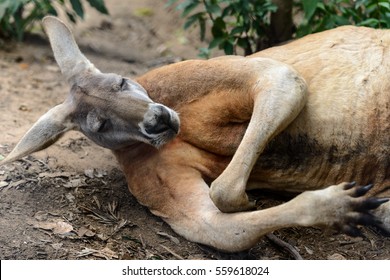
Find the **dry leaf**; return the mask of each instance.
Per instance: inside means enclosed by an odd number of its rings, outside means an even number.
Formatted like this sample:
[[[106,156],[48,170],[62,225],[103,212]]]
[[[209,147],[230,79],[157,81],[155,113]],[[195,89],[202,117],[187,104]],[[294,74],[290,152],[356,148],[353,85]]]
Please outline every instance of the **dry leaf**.
[[[9,185],[9,183],[5,181],[0,181],[0,189]]]
[[[55,227],[53,229],[53,233],[56,234],[65,234],[70,232],[73,231],[73,226],[65,222],[61,221],[59,222],[57,222]]]
[[[107,241],[110,237],[103,233],[98,234],[96,235],[99,239],[103,241]]]
[[[86,237],[91,237],[95,236],[95,233],[89,229],[84,227],[81,227],[78,231],[77,229],[77,233],[79,237],[88,236]]]
[[[34,227],[46,230],[50,230],[53,231],[54,234],[62,234],[71,233],[69,232],[73,231],[73,226],[68,223],[62,221],[59,221],[55,222],[37,222],[33,223],[33,225]]]
[[[118,259],[118,255],[110,249],[107,247],[104,248],[104,249],[97,253],[97,254],[101,254],[101,256],[107,259]],[[93,254],[96,256],[99,256],[97,255]]]
[[[54,248],[52,249],[59,250],[63,245],[63,243],[55,243],[53,244],[50,245]]]
[[[48,213],[43,211],[39,211],[34,214],[34,218],[39,221],[43,221],[47,220],[48,216]]]
[[[81,179],[73,179],[74,180],[70,180],[68,183],[64,184],[64,187],[67,188],[77,188],[79,187],[86,186],[85,180]]]
[[[328,260],[346,260],[346,258],[342,255],[338,253],[335,253],[327,257]]]

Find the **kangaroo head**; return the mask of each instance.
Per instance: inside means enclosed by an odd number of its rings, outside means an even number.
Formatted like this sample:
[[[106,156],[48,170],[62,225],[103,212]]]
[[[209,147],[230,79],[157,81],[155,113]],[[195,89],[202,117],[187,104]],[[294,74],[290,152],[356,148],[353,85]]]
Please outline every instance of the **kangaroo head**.
[[[43,115],[22,138],[11,153],[0,164],[7,163],[47,147],[54,143],[65,132],[71,130],[79,130],[90,139],[101,146],[114,150],[126,147],[141,141],[158,148],[174,138],[178,134],[180,122],[177,113],[164,105],[153,102],[141,85],[129,79],[116,74],[106,74],[99,71],[80,51],[69,28],[57,18],[49,16],[43,19],[43,23],[50,42],[56,60],[63,74],[70,85],[70,93],[62,104],[56,106]]]

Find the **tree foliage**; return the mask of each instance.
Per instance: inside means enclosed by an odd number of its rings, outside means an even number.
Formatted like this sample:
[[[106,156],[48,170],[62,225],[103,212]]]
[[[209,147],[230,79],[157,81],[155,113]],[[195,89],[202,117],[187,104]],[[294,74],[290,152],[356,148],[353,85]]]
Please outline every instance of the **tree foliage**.
[[[349,0],[331,0],[327,1],[313,0],[304,0],[300,1],[297,1],[297,7],[304,11],[304,19],[297,31],[297,36],[299,37],[311,33],[322,31],[328,29],[334,28],[338,26],[350,24],[360,26],[364,26],[376,28],[390,28],[390,2],[387,0],[357,0],[353,1]]]
[[[211,26],[212,39],[206,48],[201,49],[200,56],[208,57],[212,49],[217,48],[224,50],[225,54],[235,54],[240,47],[246,55],[264,48],[263,41],[268,40],[272,36],[270,16],[277,11],[278,7],[270,0],[168,0],[167,6],[174,6],[186,20],[184,26],[184,30],[194,25],[199,26],[201,40],[205,40],[207,26]],[[349,24],[379,28],[390,28],[390,4],[388,0],[327,0],[323,1],[317,0],[294,0],[294,15],[302,14],[303,20],[295,26],[294,37],[300,37],[307,34],[321,31],[343,25]]]
[[[40,20],[47,15],[57,15],[56,7],[59,7],[64,10],[68,17],[72,22],[76,22],[78,18],[84,18],[84,5],[83,1],[77,0],[0,0],[0,36],[22,40],[25,32],[31,29],[35,21]],[[86,0],[90,6],[102,13],[108,14],[108,11],[103,0]]]

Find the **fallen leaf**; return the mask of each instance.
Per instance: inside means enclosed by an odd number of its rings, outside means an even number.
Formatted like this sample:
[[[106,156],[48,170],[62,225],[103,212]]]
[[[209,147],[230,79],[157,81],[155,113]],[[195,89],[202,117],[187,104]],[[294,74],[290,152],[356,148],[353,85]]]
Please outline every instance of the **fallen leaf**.
[[[342,255],[338,253],[335,253],[327,257],[328,260],[346,260],[346,258]]]
[[[113,251],[107,247],[106,247],[98,253],[102,255],[102,257],[103,257],[107,259],[118,259],[118,255]]]
[[[64,187],[67,188],[76,188],[84,186],[86,186],[86,184],[84,180],[82,179],[73,179],[72,181],[71,179],[68,183],[64,184]]]
[[[61,221],[57,222],[55,227],[53,229],[53,233],[56,234],[65,234],[70,232],[73,231],[73,226],[65,222]]]
[[[73,232],[73,226],[63,221],[59,221],[55,222],[37,222],[33,223],[34,228],[38,228],[46,230],[50,230],[55,234],[66,234],[71,232],[72,230]]]
[[[77,233],[79,237],[85,237],[83,236],[91,237],[95,236],[95,233],[89,229],[84,227],[81,227],[81,228],[77,230]]]
[[[39,211],[34,214],[34,218],[39,221],[43,221],[47,220],[48,216],[48,213],[44,211]]]
[[[50,245],[54,248],[53,249],[57,250],[61,248],[63,245],[63,243],[55,243]]]
[[[0,189],[9,185],[9,183],[5,181],[0,181]]]
[[[55,227],[56,223],[52,222],[37,222],[32,225],[36,228],[38,228],[46,230],[51,230]]]
[[[105,233],[101,233],[96,235],[99,239],[103,241],[107,241],[109,238],[110,237],[104,234]]]

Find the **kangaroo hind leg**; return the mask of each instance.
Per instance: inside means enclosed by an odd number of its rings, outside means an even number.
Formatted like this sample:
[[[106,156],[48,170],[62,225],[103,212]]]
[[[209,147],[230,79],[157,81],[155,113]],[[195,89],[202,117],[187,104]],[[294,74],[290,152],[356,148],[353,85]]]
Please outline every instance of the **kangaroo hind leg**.
[[[175,197],[174,201],[168,201],[172,212],[166,214],[163,218],[176,232],[189,240],[216,248],[223,251],[234,252],[242,251],[250,248],[257,244],[264,235],[278,229],[297,226],[323,226],[329,228],[335,228],[348,234],[356,236],[360,234],[359,225],[371,225],[377,223],[377,219],[371,214],[372,210],[389,200],[369,197],[364,196],[372,186],[356,186],[350,183],[344,183],[319,190],[305,192],[287,202],[277,206],[261,210],[230,213],[224,213],[219,210],[210,199],[208,186],[203,180],[199,174],[188,174],[180,181],[180,187],[177,181],[169,187],[171,193],[170,197]]]

